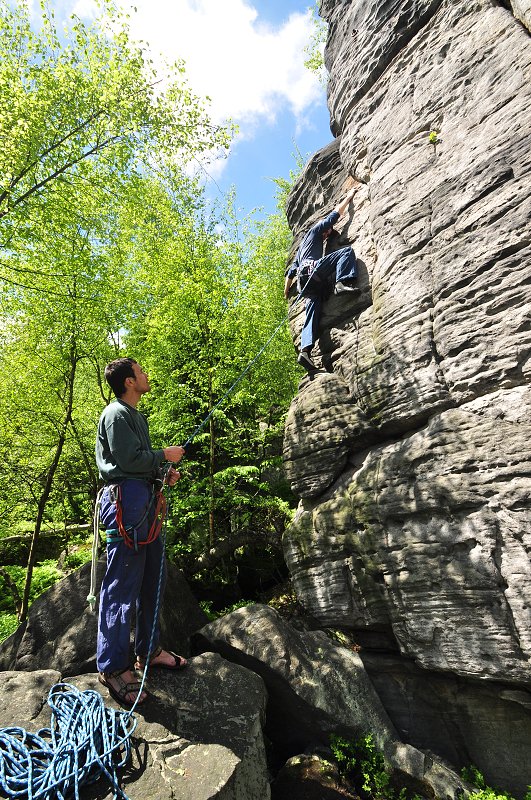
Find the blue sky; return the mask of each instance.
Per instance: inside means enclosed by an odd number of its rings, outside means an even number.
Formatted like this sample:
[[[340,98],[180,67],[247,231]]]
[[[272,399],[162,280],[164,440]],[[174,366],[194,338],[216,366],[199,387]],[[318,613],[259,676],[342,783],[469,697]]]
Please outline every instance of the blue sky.
[[[301,100],[304,104],[301,109],[296,109],[287,96],[277,96],[273,101],[273,114],[257,115],[249,121],[237,120],[243,132],[243,138],[235,142],[226,167],[217,182],[223,192],[232,184],[236,186],[238,203],[244,212],[261,205],[267,213],[275,209],[274,197],[275,187],[271,180],[272,176],[288,177],[290,171],[296,167],[295,154],[300,153],[305,159],[331,140],[325,89],[314,80],[315,95]],[[307,0],[253,0],[247,4],[255,8],[257,15],[255,27],[270,26],[277,31],[285,26],[291,14],[306,15],[311,3]],[[300,62],[302,65],[305,57],[299,47]]]
[[[296,168],[295,153],[300,152],[304,159],[331,140],[325,91],[315,76],[304,67],[304,46],[308,44],[313,28],[310,7],[315,0],[133,0],[119,0],[126,10],[133,4],[137,11],[131,15],[131,28],[133,36],[147,43],[157,65],[160,53],[168,62],[184,58],[189,83],[198,95],[211,97],[211,114],[216,123],[230,117],[239,127],[239,135],[233,143],[228,158],[206,168],[213,180],[205,177],[208,197],[218,198],[232,186],[236,188],[238,216],[243,216],[254,208],[263,207],[265,214],[275,210],[273,177],[288,177],[290,170]],[[95,0],[49,0],[59,18],[73,12],[88,19],[96,13]],[[161,60],[160,71],[165,71]]]

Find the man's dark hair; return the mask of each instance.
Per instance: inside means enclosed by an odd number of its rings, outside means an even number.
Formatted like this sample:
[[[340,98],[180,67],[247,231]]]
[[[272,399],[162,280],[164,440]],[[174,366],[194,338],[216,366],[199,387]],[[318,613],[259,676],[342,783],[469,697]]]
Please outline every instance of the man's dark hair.
[[[125,393],[125,379],[129,377],[135,378],[135,374],[132,366],[137,363],[134,358],[123,357],[110,362],[105,368],[105,379],[118,399]]]

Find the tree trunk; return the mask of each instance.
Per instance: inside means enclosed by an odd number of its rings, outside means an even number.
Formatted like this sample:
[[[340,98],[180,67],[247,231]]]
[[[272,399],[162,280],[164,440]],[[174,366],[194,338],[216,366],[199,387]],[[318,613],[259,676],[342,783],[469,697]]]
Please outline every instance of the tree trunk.
[[[214,545],[215,539],[215,529],[214,506],[215,495],[214,490],[214,476],[215,462],[214,458],[215,442],[215,432],[214,419],[212,416],[209,423],[210,441],[209,470],[210,499],[209,504],[209,542],[211,549]],[[209,372],[209,412],[213,407],[212,380],[212,369]]]
[[[22,601],[16,584],[11,577],[7,571],[4,567],[0,567],[0,574],[4,579],[6,586],[9,590],[13,598],[14,603],[17,614],[19,614],[22,606]]]
[[[74,384],[77,362],[75,355],[75,348],[72,344],[70,356],[70,368],[67,381],[67,397],[64,417],[60,429],[53,458],[47,472],[45,484],[38,501],[37,515],[29,552],[25,583],[19,617],[19,622],[24,622],[27,616],[33,569],[36,559],[37,546],[40,535],[45,510],[51,491],[55,474],[58,466],[65,441],[68,428],[70,424],[73,410],[73,396]]]
[[[186,577],[191,577],[197,573],[206,570],[210,570],[228,555],[232,553],[237,549],[247,544],[256,544],[257,540],[261,543],[265,544],[269,544],[281,550],[281,546],[280,537],[271,532],[250,530],[246,530],[229,539],[219,541],[217,545],[200,555],[193,564],[185,568]]]

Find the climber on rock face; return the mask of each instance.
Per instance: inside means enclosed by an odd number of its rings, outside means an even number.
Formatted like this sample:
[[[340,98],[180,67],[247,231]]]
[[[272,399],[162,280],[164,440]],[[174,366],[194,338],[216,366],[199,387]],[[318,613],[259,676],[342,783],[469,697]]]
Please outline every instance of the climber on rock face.
[[[330,295],[331,279],[335,278],[334,295],[349,292],[359,295],[360,289],[352,284],[357,275],[356,257],[350,245],[323,256],[324,246],[336,223],[346,210],[355,192],[353,187],[345,197],[331,213],[312,227],[305,235],[298,249],[294,262],[286,271],[284,294],[287,299],[292,283],[297,279],[298,291],[306,299],[305,308],[305,320],[301,336],[301,348],[298,361],[307,371],[315,371],[316,367],[309,356],[318,336],[319,321],[323,301]]]

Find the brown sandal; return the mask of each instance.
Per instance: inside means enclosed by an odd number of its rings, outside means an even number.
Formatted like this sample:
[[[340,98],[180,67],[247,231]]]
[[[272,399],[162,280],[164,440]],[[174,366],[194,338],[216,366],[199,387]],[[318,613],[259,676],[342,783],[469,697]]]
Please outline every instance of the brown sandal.
[[[147,698],[137,700],[140,691],[141,685],[140,681],[129,682],[125,682],[122,676],[127,670],[119,670],[111,673],[99,673],[98,678],[99,682],[108,689],[110,695],[120,704],[126,707],[131,707],[136,703],[139,705],[145,702]],[[135,693],[137,695],[132,702],[127,699],[127,695]],[[118,684],[118,689],[109,681],[114,679]]]
[[[159,656],[163,649],[163,648],[159,646],[150,657],[149,664],[150,668],[164,669],[172,671],[178,671],[182,670],[187,666],[187,662],[185,658],[171,651],[167,651],[174,658],[174,665],[159,663],[153,663],[153,660]],[[137,660],[135,661],[134,668],[139,671],[143,671],[145,666],[145,660],[143,664],[140,656],[137,656]]]

